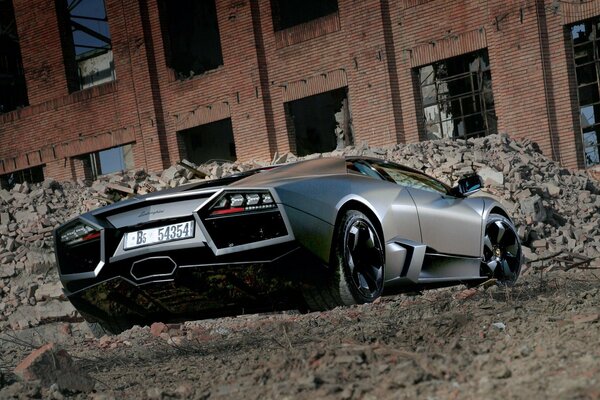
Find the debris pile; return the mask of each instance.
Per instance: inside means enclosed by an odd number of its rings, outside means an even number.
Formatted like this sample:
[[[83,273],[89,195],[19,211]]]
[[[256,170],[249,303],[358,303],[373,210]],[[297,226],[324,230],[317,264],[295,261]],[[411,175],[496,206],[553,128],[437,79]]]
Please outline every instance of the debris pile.
[[[81,213],[136,195],[141,195],[189,183],[213,179],[263,166],[329,156],[356,155],[384,158],[421,170],[453,186],[463,176],[476,172],[483,177],[486,185],[485,192],[499,200],[514,218],[528,261],[535,261],[560,253],[575,253],[589,258],[600,257],[600,184],[585,172],[566,169],[541,154],[536,144],[528,140],[516,141],[504,135],[493,135],[488,137],[463,141],[440,140],[376,148],[360,145],[324,154],[315,154],[301,158],[290,154],[278,155],[270,162],[222,163],[215,162],[199,166],[186,162],[173,166],[158,174],[137,170],[103,176],[90,184],[82,181],[59,183],[49,178],[41,184],[17,184],[9,191],[0,189],[0,330],[7,326],[13,329],[20,329],[55,320],[69,321],[76,317],[76,312],[63,297],[54,264],[52,229]]]

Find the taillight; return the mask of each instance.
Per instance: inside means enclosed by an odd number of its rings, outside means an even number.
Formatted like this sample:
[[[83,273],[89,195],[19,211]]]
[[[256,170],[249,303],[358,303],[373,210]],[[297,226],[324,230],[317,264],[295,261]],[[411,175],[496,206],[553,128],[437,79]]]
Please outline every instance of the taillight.
[[[200,211],[200,216],[209,235],[217,248],[227,248],[284,237],[288,234],[283,217],[277,206],[274,199],[268,190],[241,190],[239,191],[226,191],[219,196],[206,208]]]
[[[55,240],[57,241],[56,254],[61,274],[65,274],[94,271],[101,259],[101,231],[93,226],[81,220],[76,220],[58,229],[55,235]]]
[[[240,213],[251,211],[258,211],[275,209],[276,205],[271,195],[268,191],[253,191],[249,192],[233,192],[223,193],[213,204],[208,211],[208,216],[213,216]]]
[[[70,246],[76,245],[76,244],[100,238],[100,232],[94,228],[86,224],[78,222],[73,225],[62,230],[59,234],[60,243]]]

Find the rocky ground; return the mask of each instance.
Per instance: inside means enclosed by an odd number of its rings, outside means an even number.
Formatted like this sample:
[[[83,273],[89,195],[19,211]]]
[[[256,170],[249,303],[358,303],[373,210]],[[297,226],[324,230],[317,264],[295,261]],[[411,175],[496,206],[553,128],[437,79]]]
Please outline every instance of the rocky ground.
[[[169,326],[138,327],[112,338],[94,339],[63,295],[56,274],[51,233],[55,226],[82,212],[131,196],[270,164],[297,160],[292,154],[278,156],[270,162],[236,163],[213,163],[198,167],[198,172],[176,165],[157,175],[138,170],[106,176],[95,182],[60,183],[50,180],[38,185],[19,184],[10,191],[0,190],[0,397],[159,398],[302,398],[315,397],[348,398],[497,398],[503,397],[600,398],[598,343],[600,289],[599,280],[600,232],[600,183],[585,172],[567,170],[540,154],[535,143],[514,141],[505,136],[493,136],[464,142],[436,141],[379,148],[360,146],[314,157],[345,154],[383,157],[420,169],[453,185],[462,175],[477,172],[485,178],[486,193],[499,199],[514,217],[527,259],[527,269],[515,288],[482,287],[468,290],[463,287],[387,298],[376,304],[303,315],[295,313],[244,316]],[[56,343],[37,350],[23,362],[31,351],[45,344]]]
[[[4,374],[0,398],[41,398],[146,399],[313,398],[356,399],[403,398],[456,399],[507,398],[600,399],[600,271],[590,269],[546,272],[530,268],[515,287],[508,289],[495,286],[467,289],[463,287],[437,290],[410,296],[404,295],[385,298],[378,303],[302,315],[294,313],[251,315],[170,325],[155,324],[151,327],[135,327],[118,336],[94,339],[81,323],[57,323],[0,334],[2,363]],[[12,371],[34,348],[49,342],[57,343],[52,358],[39,359],[25,367],[47,381],[21,382]],[[54,355],[60,347],[73,357],[70,362],[63,362],[64,355]]]

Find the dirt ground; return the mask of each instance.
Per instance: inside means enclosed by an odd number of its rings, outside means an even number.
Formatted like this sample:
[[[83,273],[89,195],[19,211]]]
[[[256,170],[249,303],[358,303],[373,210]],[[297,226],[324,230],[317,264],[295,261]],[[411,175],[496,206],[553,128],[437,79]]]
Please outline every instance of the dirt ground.
[[[158,327],[136,327],[117,336],[94,339],[83,323],[56,323],[30,330],[1,333],[0,358],[0,398],[65,397],[104,399],[173,399],[182,398],[205,399],[315,399],[319,398],[344,399],[476,399],[517,398],[600,399],[600,269],[577,269],[540,272],[529,268],[514,287],[508,289],[495,286],[467,289],[463,286],[384,298],[375,304],[336,309],[329,312],[300,314],[294,312],[254,315],[191,322],[167,327],[158,335]],[[21,383],[11,371],[31,350],[28,345],[37,346],[50,341],[56,342],[74,358],[77,367],[95,379],[95,389],[89,393],[69,393],[43,387],[37,383]]]

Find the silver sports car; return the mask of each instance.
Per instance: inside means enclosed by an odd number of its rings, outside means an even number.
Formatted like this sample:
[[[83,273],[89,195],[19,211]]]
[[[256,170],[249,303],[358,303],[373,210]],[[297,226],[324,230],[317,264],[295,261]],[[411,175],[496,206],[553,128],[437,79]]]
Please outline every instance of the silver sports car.
[[[61,280],[68,298],[97,332],[116,333],[133,325],[159,321],[165,322],[265,310],[292,308],[318,310],[373,301],[382,295],[463,283],[471,286],[493,277],[501,284],[511,284],[517,279],[521,266],[521,246],[514,226],[505,209],[493,199],[482,196],[466,197],[482,188],[481,178],[476,175],[465,177],[453,188],[419,171],[378,159],[349,157],[345,158],[324,158],[249,171],[218,180],[188,185],[107,206],[82,215],[55,230],[56,253]]]

